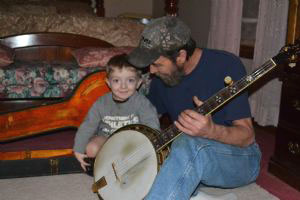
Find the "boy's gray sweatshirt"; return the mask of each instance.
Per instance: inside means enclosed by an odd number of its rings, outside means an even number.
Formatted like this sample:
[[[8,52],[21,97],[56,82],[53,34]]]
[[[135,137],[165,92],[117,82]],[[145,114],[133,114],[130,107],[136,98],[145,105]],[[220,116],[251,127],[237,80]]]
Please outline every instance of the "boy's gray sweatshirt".
[[[93,104],[83,122],[80,126],[76,134],[73,149],[75,152],[84,153],[87,144],[92,136],[97,135],[102,135],[107,137],[111,135],[117,129],[129,124],[143,124],[155,129],[159,130],[160,128],[158,116],[156,109],[144,95],[135,92],[126,102],[120,103],[115,102],[112,97],[112,93],[109,93],[102,96]]]

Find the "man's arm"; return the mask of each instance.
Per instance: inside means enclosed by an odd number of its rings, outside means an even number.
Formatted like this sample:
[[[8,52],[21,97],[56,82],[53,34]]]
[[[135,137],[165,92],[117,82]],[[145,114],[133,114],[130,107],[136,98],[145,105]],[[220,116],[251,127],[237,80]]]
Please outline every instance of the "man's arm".
[[[233,121],[233,126],[228,127],[226,126],[216,125],[216,140],[224,143],[229,144],[236,145],[241,147],[245,147],[251,144],[255,141],[255,134],[252,123],[251,118],[244,118],[246,119],[242,119]]]
[[[212,139],[226,144],[237,145],[235,146],[245,147],[253,143],[255,139],[255,135],[252,123],[251,118],[246,118],[233,121],[233,126],[225,126],[214,123],[210,115],[204,116],[190,109],[184,111],[179,115],[178,119],[175,123],[178,129],[189,135],[193,136],[197,136],[205,138]],[[197,105],[200,105],[202,103],[196,98],[194,100]]]

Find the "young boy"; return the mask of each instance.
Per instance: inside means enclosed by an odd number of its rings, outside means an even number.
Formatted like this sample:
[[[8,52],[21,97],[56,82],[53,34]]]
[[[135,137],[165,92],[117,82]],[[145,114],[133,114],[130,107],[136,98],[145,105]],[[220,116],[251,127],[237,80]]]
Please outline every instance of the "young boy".
[[[141,72],[128,63],[126,58],[126,54],[122,54],[111,58],[107,65],[107,75],[106,82],[110,88],[111,92],[103,96],[96,101],[90,109],[82,124],[80,126],[76,134],[74,146],[73,148],[75,156],[80,163],[84,171],[87,171],[87,167],[91,165],[86,160],[86,158],[95,158],[97,154],[109,136],[113,134],[115,130],[129,124],[143,124],[155,129],[159,129],[159,122],[157,113],[155,108],[146,97],[138,93],[137,90],[142,83],[141,76]]]

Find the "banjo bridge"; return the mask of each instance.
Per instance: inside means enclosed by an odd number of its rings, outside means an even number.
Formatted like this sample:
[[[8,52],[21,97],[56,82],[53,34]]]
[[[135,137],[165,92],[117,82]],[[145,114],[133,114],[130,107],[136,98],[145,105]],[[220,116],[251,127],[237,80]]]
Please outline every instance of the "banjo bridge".
[[[116,180],[118,180],[120,183],[120,180],[117,174],[115,167],[115,163],[112,163],[112,167]]]

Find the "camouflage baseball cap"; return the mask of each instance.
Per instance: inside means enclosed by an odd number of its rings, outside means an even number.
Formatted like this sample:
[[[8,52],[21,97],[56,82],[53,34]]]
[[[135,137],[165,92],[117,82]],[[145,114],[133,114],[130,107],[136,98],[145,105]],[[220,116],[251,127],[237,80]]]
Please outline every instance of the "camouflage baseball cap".
[[[140,41],[139,46],[130,53],[128,57],[128,61],[132,64],[139,68],[143,68],[146,67],[152,63],[162,55],[169,51],[176,50],[179,48],[184,46],[189,40],[191,36],[191,32],[188,26],[177,17],[171,16],[167,16],[159,18],[153,20],[147,25],[142,33],[142,37]]]

